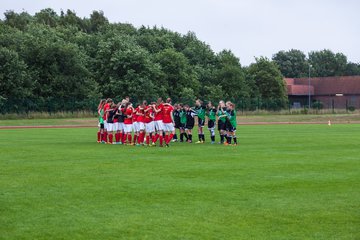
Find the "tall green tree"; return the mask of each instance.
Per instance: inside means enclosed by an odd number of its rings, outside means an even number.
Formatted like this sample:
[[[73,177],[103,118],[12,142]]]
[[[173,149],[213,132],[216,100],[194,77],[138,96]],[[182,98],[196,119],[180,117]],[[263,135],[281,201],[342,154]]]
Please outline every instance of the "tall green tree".
[[[308,64],[306,58],[306,56],[302,51],[294,49],[292,49],[288,51],[281,51],[275,54],[272,59],[274,62],[278,64],[280,70],[284,77],[294,78],[298,78],[306,76],[308,71]]]
[[[246,82],[244,72],[241,67],[239,60],[231,51],[225,50],[218,54],[218,59],[216,68],[215,73],[215,78],[217,82],[217,85],[221,86],[221,88],[224,93],[224,98],[234,100],[249,97],[249,88]]]
[[[22,99],[31,96],[32,92],[32,83],[30,80],[26,65],[24,61],[19,57],[18,53],[13,50],[4,47],[0,47],[0,98],[4,100],[4,99],[8,99],[12,100],[17,99]]]
[[[314,51],[309,53],[309,62],[312,66],[312,76],[317,77],[342,76],[346,74],[347,62],[347,58],[344,54],[340,53],[334,53],[330,50],[326,50],[318,51]]]
[[[250,65],[248,70],[250,75],[252,75],[258,89],[259,97],[271,105],[268,106],[274,109],[278,109],[286,107],[288,99],[286,91],[285,84],[283,77],[276,63],[275,63],[264,57],[259,57],[261,58],[256,58],[256,63]]]

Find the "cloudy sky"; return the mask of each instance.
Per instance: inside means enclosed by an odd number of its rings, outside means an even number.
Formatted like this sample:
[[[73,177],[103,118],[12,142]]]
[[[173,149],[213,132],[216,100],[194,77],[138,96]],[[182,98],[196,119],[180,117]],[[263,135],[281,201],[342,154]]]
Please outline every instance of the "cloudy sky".
[[[44,8],[50,7],[57,11],[69,9],[74,10],[80,17],[89,16],[92,10],[103,10],[108,19],[112,22],[123,22],[130,23],[137,27],[142,25],[151,26],[160,26],[183,33],[190,31],[195,32],[199,39],[209,44],[215,52],[225,49],[230,49],[239,57],[242,64],[247,65],[254,61],[254,56],[266,56],[271,58],[273,54],[281,50],[288,50],[292,48],[299,49],[307,53],[313,50],[330,49],[335,52],[341,52],[348,56],[349,61],[360,63],[360,0],[354,0],[180,0],[176,1],[170,0],[66,0],[59,1],[51,0],[0,0],[0,9],[2,13],[8,10],[14,10],[18,12],[24,10],[32,14]]]

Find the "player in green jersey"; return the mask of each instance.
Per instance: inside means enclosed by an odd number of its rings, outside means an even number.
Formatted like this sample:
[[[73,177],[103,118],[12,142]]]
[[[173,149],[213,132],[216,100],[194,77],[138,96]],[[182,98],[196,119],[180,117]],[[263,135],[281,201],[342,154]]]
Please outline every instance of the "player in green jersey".
[[[225,103],[224,101],[220,101],[218,107],[217,107],[218,125],[218,129],[220,136],[220,144],[224,144],[226,133],[226,118],[227,120],[226,109]]]
[[[179,104],[179,111],[180,123],[179,127],[180,131],[180,142],[184,142],[184,136],[186,139],[186,143],[188,140],[188,136],[185,130],[187,119],[186,111],[185,110],[183,104]]]
[[[195,103],[195,111],[198,118],[198,133],[199,141],[195,143],[203,143],[205,142],[205,138],[203,130],[204,125],[205,125],[206,107],[200,99],[197,99]]]
[[[106,100],[104,99],[102,99],[99,104],[98,106],[98,110],[99,120],[98,118],[99,124],[99,129],[97,133],[97,142],[100,143],[101,143],[104,137],[103,138],[104,132],[104,121],[103,117],[104,113],[104,109],[103,109],[106,102]]]
[[[226,127],[227,135],[227,143],[226,141],[225,145],[231,145],[232,140],[234,141],[234,145],[237,145],[236,130],[237,123],[236,118],[235,104],[231,103],[232,102],[228,102],[226,103],[227,109],[226,113],[227,115]]]
[[[210,132],[211,138],[211,144],[214,144],[215,142],[215,129],[216,117],[217,109],[213,105],[210,100],[207,105],[207,112],[206,114],[208,118],[208,128]]]

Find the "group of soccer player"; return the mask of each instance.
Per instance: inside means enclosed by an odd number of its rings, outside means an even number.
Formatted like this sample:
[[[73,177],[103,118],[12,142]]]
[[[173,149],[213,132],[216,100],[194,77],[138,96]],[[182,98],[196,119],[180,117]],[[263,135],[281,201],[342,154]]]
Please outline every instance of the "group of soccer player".
[[[111,98],[101,100],[98,106],[99,122],[99,129],[97,135],[97,139],[98,143],[119,144],[141,146],[157,146],[158,140],[160,148],[164,146],[169,147],[170,142],[193,142],[193,129],[195,125],[195,121],[197,118],[198,134],[198,141],[195,143],[205,143],[204,127],[207,119],[207,127],[210,132],[211,140],[211,144],[215,144],[215,130],[217,125],[220,136],[220,140],[219,144],[230,145],[237,145],[236,130],[237,124],[235,106],[232,102],[228,102],[220,101],[216,108],[210,101],[205,105],[200,99],[196,100],[194,108],[182,103],[172,105],[172,101],[169,97],[164,103],[161,97],[155,102],[148,103],[145,99],[142,103],[135,106],[130,102],[129,96],[116,104]],[[179,139],[177,133],[177,129],[179,133]]]

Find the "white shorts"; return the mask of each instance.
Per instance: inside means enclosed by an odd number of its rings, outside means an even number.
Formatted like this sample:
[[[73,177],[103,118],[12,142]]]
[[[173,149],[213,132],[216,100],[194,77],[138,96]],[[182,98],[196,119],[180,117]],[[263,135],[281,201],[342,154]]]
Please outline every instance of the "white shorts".
[[[144,131],[145,129],[145,124],[142,122],[138,122],[139,130],[140,131]]]
[[[140,130],[139,122],[133,122],[133,128],[134,132],[139,132]]]
[[[163,131],[164,129],[164,125],[162,120],[156,120],[158,121],[154,121],[154,123],[156,131]]]
[[[107,123],[107,131],[110,132],[114,131],[115,125],[117,124],[111,123]]]
[[[131,133],[133,129],[133,124],[124,124],[124,132],[127,133]]]
[[[125,125],[123,122],[117,122],[117,131],[124,131]]]
[[[104,129],[107,130],[107,126],[108,126],[107,120],[104,120]]]
[[[145,123],[145,130],[147,133],[151,133],[155,132],[155,124],[153,121],[149,123]]]
[[[173,123],[164,123],[164,131],[169,132],[173,132],[175,130],[174,125]]]

